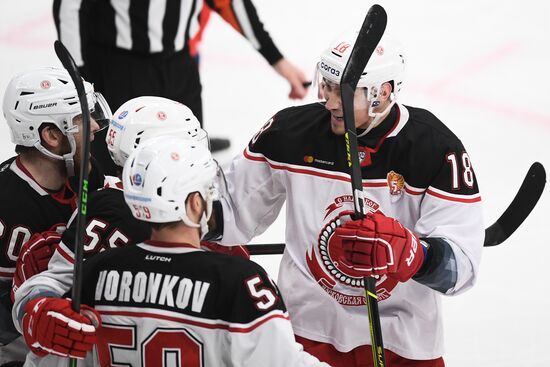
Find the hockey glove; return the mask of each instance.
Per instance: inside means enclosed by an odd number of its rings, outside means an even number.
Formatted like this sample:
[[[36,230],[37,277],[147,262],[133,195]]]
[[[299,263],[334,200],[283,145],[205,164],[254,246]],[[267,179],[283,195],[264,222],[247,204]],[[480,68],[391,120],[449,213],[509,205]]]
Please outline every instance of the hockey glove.
[[[418,236],[403,226],[396,220],[377,213],[368,215],[364,219],[346,222],[342,227],[336,228],[334,234],[341,241],[336,241],[342,248],[344,256],[342,260],[363,276],[367,277],[372,275],[379,276],[387,274],[387,276],[401,282],[409,280],[420,268],[423,262],[424,254]]]
[[[99,315],[92,307],[81,305],[81,315],[72,310],[70,299],[39,297],[28,302],[25,306],[23,320],[23,334],[26,342],[32,352],[41,357],[48,354],[52,354],[64,357],[83,358],[97,341],[97,330],[101,324]]]
[[[25,281],[34,275],[40,273],[48,268],[48,263],[54,252],[57,245],[61,239],[61,234],[53,231],[47,231],[40,233],[35,233],[21,248],[17,262],[12,285],[11,298],[14,302],[14,294],[24,281]]]
[[[209,250],[209,251],[221,253],[233,256],[237,256],[242,257],[246,259],[250,259],[250,255],[248,251],[245,246],[241,245],[236,245],[226,246],[218,244],[213,242],[207,241],[201,241],[201,248]]]

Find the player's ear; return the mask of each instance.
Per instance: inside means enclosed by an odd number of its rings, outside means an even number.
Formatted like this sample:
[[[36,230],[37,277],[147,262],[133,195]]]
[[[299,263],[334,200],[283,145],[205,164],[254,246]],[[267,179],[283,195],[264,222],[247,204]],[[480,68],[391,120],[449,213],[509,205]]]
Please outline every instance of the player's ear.
[[[382,100],[386,100],[389,99],[393,88],[392,89],[392,84],[388,82],[382,84],[381,89],[380,96]]]
[[[205,207],[204,199],[202,197],[199,192],[194,192],[190,194],[189,194],[187,202],[187,213],[190,218],[192,217],[195,218],[200,218]]]
[[[55,149],[63,145],[64,136],[60,130],[56,126],[52,124],[47,124],[40,128],[40,135],[42,144],[45,148],[50,149]]]

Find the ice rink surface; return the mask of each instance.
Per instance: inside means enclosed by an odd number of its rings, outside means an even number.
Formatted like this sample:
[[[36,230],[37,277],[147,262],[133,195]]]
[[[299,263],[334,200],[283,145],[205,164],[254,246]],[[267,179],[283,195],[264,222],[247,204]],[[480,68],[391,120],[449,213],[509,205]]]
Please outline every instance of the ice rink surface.
[[[486,226],[496,220],[513,198],[532,162],[540,161],[550,170],[550,72],[550,3],[542,1],[422,1],[379,1],[388,13],[387,33],[399,38],[405,46],[408,74],[400,99],[402,103],[428,109],[449,126],[462,140],[472,158],[483,198]],[[485,249],[476,286],[465,294],[444,299],[444,310],[447,365],[451,367],[465,366],[550,366],[550,231],[549,227],[550,194],[545,192],[537,207],[518,231],[500,247]],[[213,136],[231,137],[232,151],[219,157],[223,161],[240,152],[250,138],[273,113],[287,106],[304,103],[287,100],[288,86],[246,42],[215,15],[206,31],[201,51],[201,64],[206,127]],[[255,0],[260,17],[283,53],[309,75],[313,74],[318,55],[341,30],[360,25],[371,3],[363,1],[291,0]],[[0,97],[13,73],[33,66],[59,64],[52,47],[55,33],[51,12],[51,0],[1,0],[0,8]],[[253,242],[260,243],[284,241],[284,213],[269,230]],[[14,154],[7,127],[0,123],[0,158],[5,159]],[[279,257],[275,256],[255,258],[276,278]]]

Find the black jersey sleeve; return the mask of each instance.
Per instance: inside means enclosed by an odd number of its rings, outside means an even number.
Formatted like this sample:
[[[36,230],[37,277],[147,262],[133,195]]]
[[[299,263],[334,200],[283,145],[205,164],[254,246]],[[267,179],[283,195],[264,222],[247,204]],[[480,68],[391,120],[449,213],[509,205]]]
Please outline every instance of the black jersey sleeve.
[[[115,188],[107,188],[91,193],[88,202],[87,224],[85,229],[84,248],[85,258],[110,248],[113,248],[141,242],[149,238],[150,234],[150,229],[149,225],[134,218],[124,200],[122,191]],[[74,247],[76,231],[76,220],[73,219],[66,230],[63,235],[62,241],[66,248],[74,254]]]
[[[279,311],[286,312],[286,308],[275,282],[270,278],[262,267],[251,261],[242,261],[240,267],[240,274],[237,280],[234,288],[235,292],[231,306],[230,320],[233,322],[248,323],[261,318],[265,315],[274,311]]]

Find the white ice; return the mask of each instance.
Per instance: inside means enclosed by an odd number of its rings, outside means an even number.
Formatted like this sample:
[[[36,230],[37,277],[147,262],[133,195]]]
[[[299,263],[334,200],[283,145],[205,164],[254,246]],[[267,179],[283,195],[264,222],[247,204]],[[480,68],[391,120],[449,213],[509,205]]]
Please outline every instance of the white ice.
[[[456,1],[418,0],[414,1],[379,1],[387,10],[389,19],[387,33],[399,38],[406,47],[408,76],[400,99],[402,103],[429,109],[444,122],[462,139],[473,161],[483,197],[486,226],[496,220],[512,199],[531,163],[538,160],[550,169],[550,154],[547,150],[550,143],[550,4],[545,1]],[[529,218],[507,242],[498,247],[485,249],[477,285],[466,294],[444,299],[446,352],[445,357],[448,366],[550,366],[550,314],[549,277],[550,250],[549,229],[550,195],[546,192]],[[202,48],[201,64],[206,127],[212,135],[232,138],[232,152],[219,158],[223,160],[243,149],[249,139],[272,114],[286,106],[303,103],[287,100],[288,86],[246,42],[215,15],[206,32]],[[372,2],[350,0],[254,0],[261,18],[282,52],[311,76],[320,52],[339,31],[354,25],[358,27]],[[1,0],[0,5],[0,98],[12,74],[33,66],[59,64],[53,51],[55,33],[51,12],[51,0]],[[284,241],[284,215],[266,233],[256,239],[257,243]],[[0,124],[0,159],[6,159],[14,154],[6,124]],[[256,258],[276,278],[279,258],[265,256]]]

